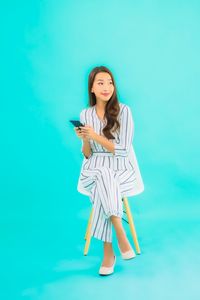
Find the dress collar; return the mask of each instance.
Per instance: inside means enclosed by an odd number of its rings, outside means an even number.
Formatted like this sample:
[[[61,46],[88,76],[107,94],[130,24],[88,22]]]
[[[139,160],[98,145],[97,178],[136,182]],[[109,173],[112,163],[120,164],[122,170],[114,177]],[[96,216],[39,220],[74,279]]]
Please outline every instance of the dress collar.
[[[106,119],[105,118],[103,119],[100,118],[97,113],[96,109],[96,105],[94,105],[93,108],[95,114],[100,122],[105,123],[106,123]]]

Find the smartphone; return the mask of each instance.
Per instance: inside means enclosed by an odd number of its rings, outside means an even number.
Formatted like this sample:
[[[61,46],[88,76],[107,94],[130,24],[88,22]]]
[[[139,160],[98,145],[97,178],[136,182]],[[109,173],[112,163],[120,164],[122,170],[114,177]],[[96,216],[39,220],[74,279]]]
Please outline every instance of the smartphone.
[[[84,123],[83,125],[79,120],[70,120],[70,121],[74,126],[79,128],[80,129],[79,127],[81,126],[84,127]]]

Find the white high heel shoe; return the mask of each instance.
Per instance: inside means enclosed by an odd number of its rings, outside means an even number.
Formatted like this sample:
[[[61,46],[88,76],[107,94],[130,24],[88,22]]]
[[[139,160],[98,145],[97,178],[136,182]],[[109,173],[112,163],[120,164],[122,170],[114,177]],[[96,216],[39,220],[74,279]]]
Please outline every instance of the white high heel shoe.
[[[135,257],[136,257],[136,255],[133,249],[129,250],[125,252],[123,252],[120,250],[119,243],[118,245],[122,258],[126,260],[131,259]]]
[[[114,272],[114,268],[116,261],[116,256],[115,256],[113,265],[110,267],[101,266],[99,270],[99,275],[109,275],[113,273]]]

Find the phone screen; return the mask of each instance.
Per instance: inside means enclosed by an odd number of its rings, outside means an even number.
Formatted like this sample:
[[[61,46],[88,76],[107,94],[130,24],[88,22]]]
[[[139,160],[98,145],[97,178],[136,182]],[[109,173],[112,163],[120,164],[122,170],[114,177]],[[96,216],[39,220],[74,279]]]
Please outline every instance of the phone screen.
[[[79,120],[70,120],[71,123],[76,127],[80,127],[80,126],[84,127],[84,123],[83,125]]]

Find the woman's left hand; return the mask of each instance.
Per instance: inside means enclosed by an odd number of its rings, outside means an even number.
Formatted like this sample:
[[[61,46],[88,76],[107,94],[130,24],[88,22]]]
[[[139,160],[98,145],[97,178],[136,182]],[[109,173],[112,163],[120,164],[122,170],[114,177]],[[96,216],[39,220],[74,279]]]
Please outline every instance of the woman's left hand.
[[[95,138],[96,134],[96,133],[93,128],[89,125],[86,125],[83,127],[84,126],[80,126],[81,130],[81,132],[83,132],[86,137],[86,138],[93,139]]]

